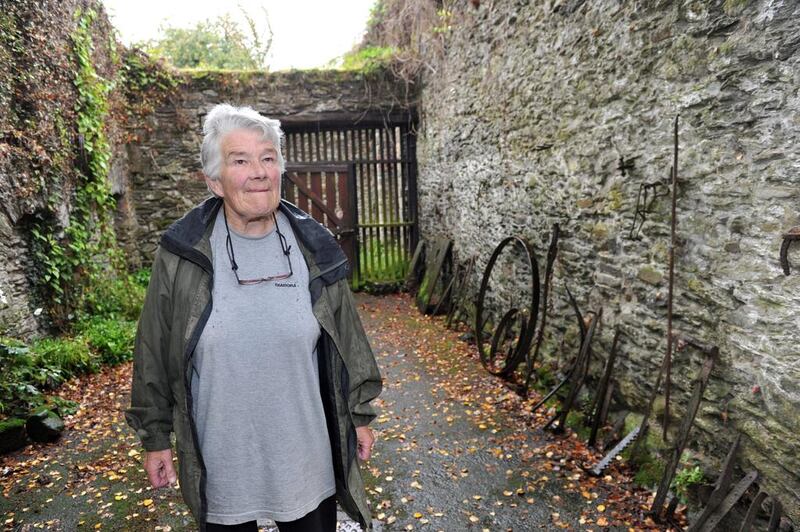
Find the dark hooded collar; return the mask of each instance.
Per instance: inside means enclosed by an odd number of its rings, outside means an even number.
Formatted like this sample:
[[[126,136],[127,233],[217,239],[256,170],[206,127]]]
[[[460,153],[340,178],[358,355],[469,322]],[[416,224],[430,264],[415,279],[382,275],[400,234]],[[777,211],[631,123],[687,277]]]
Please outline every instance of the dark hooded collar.
[[[161,246],[173,253],[196,263],[210,273],[212,269],[208,246],[208,240],[215,218],[223,202],[221,198],[211,197],[204,201],[170,226],[161,238]],[[301,245],[309,252],[326,283],[329,284],[347,275],[349,265],[346,256],[329,230],[320,224],[306,213],[282,198],[279,208],[289,221]]]

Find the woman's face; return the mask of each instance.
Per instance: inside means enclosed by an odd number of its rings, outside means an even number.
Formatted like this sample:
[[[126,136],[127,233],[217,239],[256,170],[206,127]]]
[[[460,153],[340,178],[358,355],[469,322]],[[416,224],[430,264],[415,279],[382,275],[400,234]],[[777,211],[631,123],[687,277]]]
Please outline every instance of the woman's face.
[[[238,129],[230,132],[223,137],[221,144],[222,157],[221,174],[218,180],[206,179],[213,192],[224,200],[229,224],[240,233],[248,233],[247,229],[255,229],[252,224],[259,226],[259,222],[267,222],[280,203],[280,183],[281,174],[276,150],[272,143],[263,139],[262,132],[244,129]]]

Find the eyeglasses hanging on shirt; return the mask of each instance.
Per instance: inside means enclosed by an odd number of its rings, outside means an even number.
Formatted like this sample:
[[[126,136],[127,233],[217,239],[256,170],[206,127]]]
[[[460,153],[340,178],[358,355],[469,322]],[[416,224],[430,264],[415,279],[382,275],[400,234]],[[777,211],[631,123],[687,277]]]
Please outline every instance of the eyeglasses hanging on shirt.
[[[226,213],[223,206],[223,216],[227,233],[226,240],[226,247],[233,272],[239,285],[255,285],[260,283],[281,280],[290,278],[293,274],[292,264],[290,258],[291,246],[288,245],[284,236],[281,232],[274,211],[272,215],[282,252],[287,260],[289,269],[288,273],[253,279],[240,279],[237,272],[238,268],[235,258],[230,231],[228,225]]]

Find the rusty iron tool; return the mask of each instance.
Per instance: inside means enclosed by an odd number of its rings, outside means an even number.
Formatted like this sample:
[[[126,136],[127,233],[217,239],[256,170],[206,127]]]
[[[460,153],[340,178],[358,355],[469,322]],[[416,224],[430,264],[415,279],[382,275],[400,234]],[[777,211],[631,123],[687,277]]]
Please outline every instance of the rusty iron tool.
[[[460,269],[458,274],[453,277],[458,277],[458,281],[453,291],[452,298],[453,302],[451,305],[447,315],[446,324],[448,328],[452,327],[454,320],[464,313],[464,300],[466,296],[468,282],[472,275],[476,259],[473,254],[466,262],[465,266]]]
[[[511,376],[521,361],[526,357],[532,342],[538,314],[540,295],[540,285],[538,263],[530,245],[525,239],[519,236],[510,236],[502,240],[494,250],[484,272],[476,303],[475,333],[478,350],[484,368],[492,374],[506,378]],[[516,342],[511,343],[515,347],[507,353],[504,367],[497,367],[494,363],[496,353],[486,349],[484,343],[484,328],[488,320],[484,320],[484,310],[485,298],[489,285],[489,279],[495,264],[503,251],[509,244],[521,248],[530,268],[532,278],[531,283],[530,306],[525,310],[517,313],[523,318]],[[494,341],[498,336],[498,332],[504,334],[508,331],[501,331],[499,326],[492,335],[494,346],[499,344]]]
[[[707,355],[702,367],[696,380],[692,396],[687,407],[687,411],[685,415],[677,437],[668,459],[651,508],[650,513],[655,519],[659,518],[671,484],[676,472],[681,457],[689,439],[689,435],[701,402],[717,357],[716,353]]]
[[[769,495],[764,490],[759,490],[756,496],[751,503],[749,507],[746,515],[739,530],[741,532],[749,532],[751,529],[756,516],[762,505]]]
[[[745,493],[758,478],[758,471],[750,471],[729,491],[719,505],[716,511],[711,514],[701,527],[696,528],[697,532],[710,532],[718,530],[718,526],[720,522],[742,498]]]
[[[654,205],[657,199],[669,195],[669,186],[659,180],[651,183],[640,183],[637,198],[634,214],[628,236],[632,240],[639,240],[641,230],[647,218],[647,214],[651,213]]]
[[[639,158],[639,156],[630,157],[626,159],[623,155],[619,155],[617,170],[620,171],[622,177],[626,177],[629,172],[635,168],[635,160]]]
[[[780,251],[780,261],[783,271],[787,277],[790,273],[790,266],[788,258],[788,254],[789,248],[792,242],[800,241],[800,227],[795,227],[783,234],[783,239]]]
[[[578,361],[577,357],[572,365],[567,369],[565,378],[553,388],[535,405],[531,408],[531,414],[533,414],[562,388],[571,378],[573,373],[577,367]],[[579,348],[582,346],[586,336],[586,323],[575,299],[565,282],[565,289],[576,317],[581,341]]]
[[[608,466],[625,448],[639,436],[640,432],[640,427],[637,426],[633,429],[621,440],[595,465],[589,469],[584,469],[593,476],[600,476],[602,473]]]
[[[665,370],[666,357],[664,357],[653,388],[640,425],[641,429],[640,432],[644,434],[648,429],[650,416],[656,398],[657,398],[659,389]],[[717,346],[705,344],[688,336],[684,335],[679,337],[675,343],[679,350],[687,346],[692,346],[705,354],[715,357],[719,354]],[[633,450],[633,454],[637,454],[639,446],[644,439],[638,439]]]
[[[521,391],[523,396],[527,395],[532,376],[534,372],[534,366],[539,354],[540,348],[543,341],[547,320],[549,295],[553,272],[554,265],[557,255],[560,230],[559,224],[556,223],[552,226],[551,239],[547,254],[542,297],[543,301],[541,315],[534,348],[531,356],[527,357],[526,364],[526,374],[524,383]]]
[[[688,532],[697,532],[717,509],[728,491],[731,483],[736,457],[741,441],[741,434],[738,433],[726,457],[720,474],[715,483],[714,489],[709,497],[705,507],[701,513],[688,529]]]
[[[738,532],[751,532],[755,518],[765,500],[769,500],[771,504],[770,511],[770,516],[767,527],[767,532],[775,532],[778,530],[782,513],[782,504],[773,496],[771,496],[761,489],[752,502]]]
[[[444,237],[436,239],[432,246],[431,268],[426,270],[424,275],[422,284],[427,285],[427,290],[423,293],[417,292],[416,302],[418,309],[425,314],[431,314],[434,309],[437,305],[431,303],[437,287],[445,282],[445,273],[448,269],[449,265],[448,261],[452,261],[452,251],[453,241]]]
[[[566,375],[564,379],[547,393],[537,404],[532,407],[531,414],[535,412],[553,396],[570,380],[577,366],[578,358],[576,358],[572,365],[566,371]],[[579,350],[585,340],[586,334],[586,323],[575,299],[565,282],[565,289],[576,317],[581,340]]]
[[[593,421],[590,436],[587,445],[590,447],[594,447],[599,429],[604,417],[604,411],[607,412],[607,406],[610,401],[610,397],[607,397],[607,393],[610,388],[610,380],[617,354],[618,343],[621,332],[619,328],[616,328],[612,343],[611,349],[604,373],[598,388],[592,410],[593,416]]]
[[[573,296],[568,286],[565,286],[566,291],[572,307],[575,313],[578,322],[581,341],[581,345],[584,342],[587,330],[586,325],[581,312],[577,304],[576,300]]]
[[[676,115],[674,122],[673,143],[672,185],[671,196],[671,227],[669,253],[669,271],[667,321],[667,345],[665,363],[665,370],[664,393],[665,399],[663,429],[663,439],[666,443],[670,419],[669,415],[671,383],[671,360],[673,345],[672,327],[673,323],[674,277],[677,216],[676,217],[677,198],[678,168],[678,126],[679,116]]]
[[[555,433],[561,433],[565,430],[566,419],[579,393],[585,382],[588,373],[591,344],[594,335],[602,318],[602,307],[594,314],[588,327],[586,336],[583,344],[574,370],[572,374],[570,389],[558,412],[545,424],[544,428],[549,428],[555,421],[559,421],[554,430]]]
[[[608,436],[604,441],[602,447],[603,452],[607,452],[624,436],[623,431],[625,423],[625,420],[629,412],[623,410],[617,418],[617,419],[614,423]]]
[[[412,257],[406,278],[405,283],[407,290],[413,292],[418,288],[422,280],[424,274],[426,242],[421,239],[418,242]]]

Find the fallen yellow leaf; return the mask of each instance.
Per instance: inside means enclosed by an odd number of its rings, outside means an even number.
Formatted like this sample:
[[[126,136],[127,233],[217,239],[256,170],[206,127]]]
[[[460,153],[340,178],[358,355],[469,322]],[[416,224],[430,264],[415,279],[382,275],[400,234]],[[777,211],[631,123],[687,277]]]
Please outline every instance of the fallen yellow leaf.
[[[143,500],[143,504],[146,508],[147,507],[153,504],[153,500],[151,499],[147,499]]]
[[[601,504],[597,506],[597,510],[600,512],[604,512],[606,508],[605,505]]]

